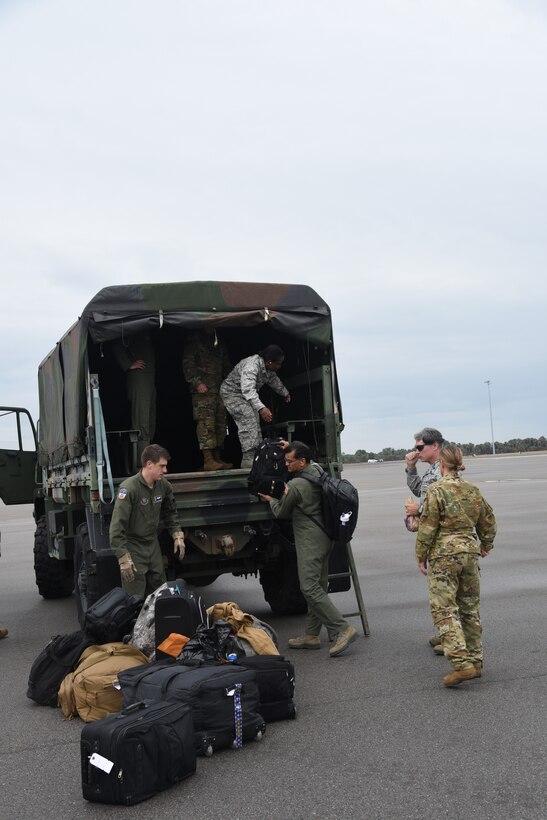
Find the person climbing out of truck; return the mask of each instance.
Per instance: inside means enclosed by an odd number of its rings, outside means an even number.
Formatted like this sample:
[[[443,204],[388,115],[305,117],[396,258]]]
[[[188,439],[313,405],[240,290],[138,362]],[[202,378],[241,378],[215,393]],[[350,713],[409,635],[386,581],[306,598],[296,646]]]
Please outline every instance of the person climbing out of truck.
[[[246,469],[251,467],[255,450],[261,440],[260,422],[270,423],[273,417],[272,412],[260,399],[259,391],[266,383],[288,403],[291,399],[290,394],[277,375],[284,361],[284,351],[276,345],[269,345],[256,354],[241,360],[231,371],[221,384],[220,393],[223,403],[236,424],[242,451],[241,468]]]
[[[221,382],[230,371],[231,366],[226,345],[224,341],[214,328],[191,332],[185,340],[183,354],[183,374],[190,388],[194,418],[199,447],[203,458],[203,468],[206,472],[232,468],[233,464],[222,461],[221,451],[226,433],[226,411],[219,394]]]
[[[139,431],[139,438],[137,450],[138,459],[154,438],[156,423],[155,352],[150,336],[146,333],[141,333],[128,336],[123,336],[112,344],[112,353],[117,363],[126,375],[127,396],[131,407],[131,429]]]
[[[161,517],[173,539],[175,556],[182,562],[185,552],[184,534],[179,521],[174,493],[170,483],[164,476],[170,456],[166,449],[157,444],[151,444],[145,448],[141,457],[142,469],[135,475],[125,480],[120,486],[116,498],[110,526],[110,544],[119,564],[123,588],[130,594],[146,596],[166,581],[163,558],[158,538],[158,527]]]

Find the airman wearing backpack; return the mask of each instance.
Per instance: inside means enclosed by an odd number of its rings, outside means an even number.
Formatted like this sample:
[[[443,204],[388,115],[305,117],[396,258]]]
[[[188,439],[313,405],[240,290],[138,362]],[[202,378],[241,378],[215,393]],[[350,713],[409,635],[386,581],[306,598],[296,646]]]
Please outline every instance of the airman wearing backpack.
[[[298,475],[306,472],[317,478],[321,468],[311,462],[311,452],[306,444],[294,441],[284,448],[286,466],[293,476],[280,500],[264,494],[258,494],[269,502],[274,516],[292,520],[295,543],[300,588],[308,606],[305,635],[288,640],[291,649],[319,649],[321,645],[319,634],[324,624],[330,636],[337,636],[329,652],[331,657],[335,657],[345,651],[358,635],[357,630],[346,621],[328,596],[328,562],[333,543],[323,528],[321,497],[321,487]]]

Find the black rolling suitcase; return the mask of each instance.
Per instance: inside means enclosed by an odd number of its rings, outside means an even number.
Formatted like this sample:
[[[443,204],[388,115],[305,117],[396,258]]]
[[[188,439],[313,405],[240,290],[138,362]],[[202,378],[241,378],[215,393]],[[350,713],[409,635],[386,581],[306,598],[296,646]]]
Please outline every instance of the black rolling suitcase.
[[[93,636],[98,644],[120,641],[130,632],[144,602],[144,596],[130,595],[120,587],[115,587],[99,599],[86,611],[84,621],[84,631],[89,635]]]
[[[201,755],[211,756],[215,750],[228,747],[238,748],[246,741],[254,739],[260,740],[265,730],[265,722],[259,711],[259,696],[255,671],[231,664],[206,664],[199,666],[189,666],[176,661],[165,660],[149,664],[146,670],[127,669],[120,673],[118,679],[126,705],[146,699],[176,700],[189,704],[193,711],[196,752]]]
[[[181,580],[169,583],[169,588],[163,591],[155,602],[154,622],[155,634],[155,650],[172,633],[180,634],[190,638],[195,634],[198,626],[208,621],[207,613],[199,593],[189,587]],[[156,650],[156,658],[165,658],[166,654]]]
[[[146,799],[193,774],[196,768],[192,711],[187,704],[175,701],[159,702],[148,702],[144,701],[133,705],[116,714],[85,726],[81,735],[81,768],[83,796],[87,801],[111,804],[133,805]]]
[[[256,671],[260,701],[259,712],[267,723],[285,719],[293,719],[297,716],[294,702],[295,676],[293,664],[282,656],[276,655],[255,655],[238,658],[237,665]]]

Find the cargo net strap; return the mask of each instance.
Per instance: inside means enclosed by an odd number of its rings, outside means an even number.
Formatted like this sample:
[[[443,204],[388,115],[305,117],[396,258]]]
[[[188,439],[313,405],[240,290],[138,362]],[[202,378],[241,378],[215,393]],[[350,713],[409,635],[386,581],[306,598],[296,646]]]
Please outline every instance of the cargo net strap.
[[[97,474],[99,498],[103,504],[111,504],[114,499],[114,487],[109,457],[107,440],[103,414],[98,388],[93,385],[92,394],[96,436],[96,452]],[[111,498],[105,502],[104,493],[104,474],[103,476],[104,465],[106,467],[109,493]]]

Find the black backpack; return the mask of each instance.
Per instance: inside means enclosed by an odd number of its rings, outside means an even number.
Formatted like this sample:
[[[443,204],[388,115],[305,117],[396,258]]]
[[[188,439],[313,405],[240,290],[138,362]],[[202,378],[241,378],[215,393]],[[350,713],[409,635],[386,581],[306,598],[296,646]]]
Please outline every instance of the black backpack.
[[[248,477],[248,490],[253,494],[262,493],[279,499],[283,495],[285,484],[290,475],[285,463],[285,457],[281,443],[284,439],[278,438],[265,438],[255,451],[253,464]]]
[[[324,471],[316,477],[307,472],[303,471],[297,474],[299,478],[303,478],[321,487],[321,502],[323,523],[313,516],[304,513],[334,541],[346,545],[351,539],[357,523],[359,503],[358,490],[346,479],[332,477]],[[300,511],[304,512],[300,507]]]
[[[122,641],[127,634],[131,631],[144,602],[143,596],[129,594],[120,587],[115,587],[94,603],[85,613],[84,630],[87,634],[92,636],[98,644],[111,642]]]
[[[69,634],[54,636],[34,661],[31,668],[28,682],[27,697],[39,704],[53,707],[57,706],[58,691],[61,683],[67,674],[74,670],[84,650],[89,646],[95,643],[95,639],[81,631],[76,631]]]

